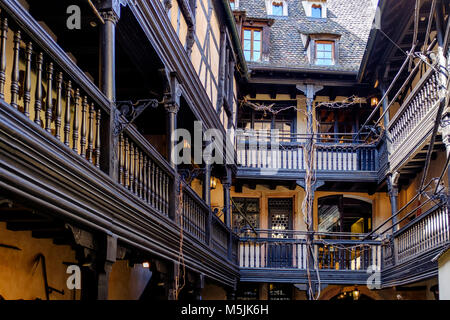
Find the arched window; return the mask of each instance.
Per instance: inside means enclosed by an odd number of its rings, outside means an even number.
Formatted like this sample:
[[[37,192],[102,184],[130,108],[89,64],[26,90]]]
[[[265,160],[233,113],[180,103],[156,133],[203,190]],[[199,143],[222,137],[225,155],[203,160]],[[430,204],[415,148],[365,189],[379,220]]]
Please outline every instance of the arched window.
[[[321,18],[322,16],[322,5],[318,4],[313,4],[311,7],[311,17],[316,18]]]
[[[279,1],[273,1],[272,4],[272,15],[281,16],[283,15],[283,2]]]

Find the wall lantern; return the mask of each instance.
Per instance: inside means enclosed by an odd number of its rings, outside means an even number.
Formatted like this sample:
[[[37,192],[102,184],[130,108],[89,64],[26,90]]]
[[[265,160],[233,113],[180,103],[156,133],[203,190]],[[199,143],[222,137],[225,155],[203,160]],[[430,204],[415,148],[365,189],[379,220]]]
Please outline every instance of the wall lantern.
[[[371,106],[374,107],[378,105],[379,101],[377,97],[372,97],[370,101],[371,102]]]
[[[143,262],[142,265],[143,268],[150,268],[150,263],[148,262]]]
[[[211,177],[210,182],[210,188],[213,189],[211,190],[216,189],[217,183],[217,179],[215,177]]]
[[[355,288],[352,293],[354,300],[359,300],[360,295],[360,291],[355,287]]]

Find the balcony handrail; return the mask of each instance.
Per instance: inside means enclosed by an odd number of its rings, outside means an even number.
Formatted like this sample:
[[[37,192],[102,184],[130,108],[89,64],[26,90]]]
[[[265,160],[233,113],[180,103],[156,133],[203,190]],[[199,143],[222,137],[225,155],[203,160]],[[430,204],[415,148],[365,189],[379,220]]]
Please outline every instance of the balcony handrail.
[[[192,189],[190,185],[183,181],[182,183],[183,193],[185,193],[189,196],[203,209],[208,212],[211,210],[209,207],[201,197]]]
[[[44,29],[22,6],[18,1],[12,0],[2,0],[0,3],[0,8],[4,9],[7,14],[13,18],[15,24],[17,24],[42,50],[72,78],[76,83],[84,91],[109,115],[111,102],[108,99],[92,81],[86,75],[56,42]]]
[[[141,150],[154,161],[158,164],[161,169],[163,169],[166,174],[173,178],[175,175],[175,170],[169,163],[155,148],[155,147],[142,136],[134,125],[129,125],[124,131],[127,135],[134,143],[138,145]]]
[[[425,212],[421,214],[420,215],[420,216],[415,218],[404,226],[398,230],[393,233],[394,238],[399,236],[410,229],[410,228],[418,223],[424,219],[437,210],[443,207],[445,205],[442,203],[438,203],[429,209]]]
[[[430,69],[426,71],[426,72],[422,77],[419,82],[407,97],[402,104],[394,116],[389,122],[388,128],[389,132],[395,124],[400,118],[401,116],[406,110],[411,101],[423,87],[433,74],[435,71],[434,69],[435,65],[433,65]]]
[[[262,233],[267,234],[295,235],[302,236],[306,236],[310,235],[315,236],[341,237],[353,237],[351,238],[357,237],[363,240],[367,235],[367,233],[362,233],[340,232],[331,232],[315,231],[293,230],[285,230],[263,229],[255,229],[256,234],[258,235]],[[244,233],[251,230],[247,229],[242,229],[239,233]],[[241,237],[244,238],[254,238],[252,239],[259,238],[265,238],[263,237]]]

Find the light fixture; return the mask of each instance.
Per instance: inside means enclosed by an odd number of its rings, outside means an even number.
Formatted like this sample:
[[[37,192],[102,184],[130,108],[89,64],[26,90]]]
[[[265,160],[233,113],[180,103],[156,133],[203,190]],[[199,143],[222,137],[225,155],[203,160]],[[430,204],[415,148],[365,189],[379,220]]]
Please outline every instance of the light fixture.
[[[424,16],[420,17],[420,21],[422,21],[422,22],[426,20],[426,18],[427,17]]]
[[[352,293],[354,300],[359,300],[360,295],[360,291],[355,287],[355,288]]]
[[[371,102],[371,106],[374,107],[378,105],[379,101],[377,97],[372,97],[370,101]]]
[[[150,268],[150,263],[148,262],[143,262],[142,265],[143,268]]]
[[[94,21],[90,21],[90,26],[92,27],[96,27],[97,25],[98,24]]]
[[[217,181],[215,177],[211,177],[210,182],[210,188],[212,189],[216,189],[217,183]]]
[[[185,139],[183,141],[183,148],[186,149],[190,149],[191,147],[191,145],[189,141]]]

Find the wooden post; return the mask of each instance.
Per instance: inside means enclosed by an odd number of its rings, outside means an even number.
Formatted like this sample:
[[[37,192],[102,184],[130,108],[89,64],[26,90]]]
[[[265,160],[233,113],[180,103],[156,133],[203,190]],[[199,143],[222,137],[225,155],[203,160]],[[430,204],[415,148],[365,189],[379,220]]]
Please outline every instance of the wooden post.
[[[388,192],[390,198],[391,210],[391,215],[393,216],[397,213],[398,209],[397,203],[398,201],[398,183],[399,173],[397,172],[393,174],[389,174],[387,178]],[[396,216],[392,218],[392,223],[393,225],[397,223],[397,216]],[[393,227],[393,232],[397,231],[399,229],[399,225],[398,224]]]
[[[99,249],[97,253],[96,265],[97,277],[97,300],[107,300],[108,298],[109,277],[112,269],[112,266],[116,260],[117,250],[117,237],[110,235],[102,235],[100,240],[100,244]]]
[[[114,134],[115,128],[114,122],[117,111],[115,104],[116,98],[115,63],[115,31],[116,25],[120,16],[120,6],[113,5],[112,1],[104,0],[100,6],[100,13],[105,23],[100,26],[100,69],[99,73],[100,81],[100,90],[104,93],[111,103],[110,106],[110,113],[109,118],[105,117],[102,126],[102,147],[101,154],[103,155],[101,161],[101,167],[114,181],[118,181],[118,135]]]
[[[211,173],[211,165],[207,163],[206,163],[204,168],[203,185],[202,191],[203,199],[207,205],[208,207],[207,219],[206,226],[206,243],[211,246],[212,244],[212,212],[210,208],[211,200],[211,191],[210,187]]]

